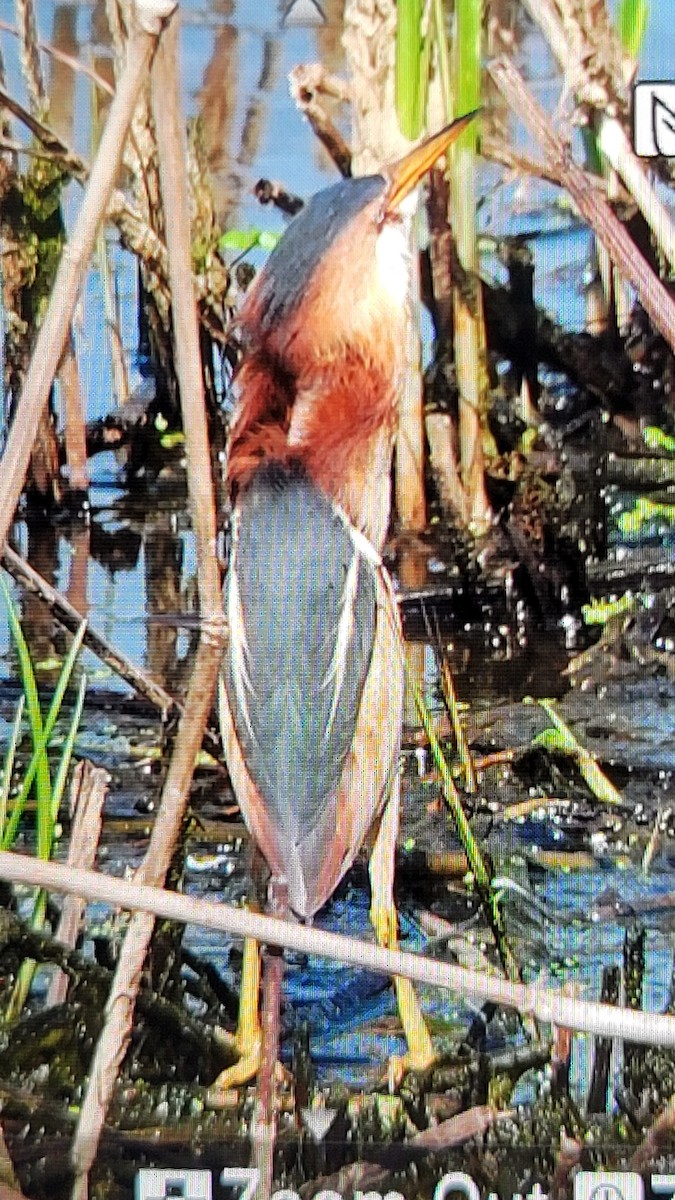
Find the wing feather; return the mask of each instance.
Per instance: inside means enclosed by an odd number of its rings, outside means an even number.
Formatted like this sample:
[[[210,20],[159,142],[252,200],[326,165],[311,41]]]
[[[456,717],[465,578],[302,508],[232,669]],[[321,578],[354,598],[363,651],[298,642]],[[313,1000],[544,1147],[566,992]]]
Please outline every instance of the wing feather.
[[[282,840],[296,844],[321,822],[323,811],[336,791],[354,736],[360,702],[371,659],[376,619],[376,582],[373,564],[357,549],[348,523],[331,501],[298,471],[278,466],[261,469],[237,502],[235,537],[226,594],[227,612],[234,634],[224,658],[223,675],[228,700],[247,769]]]

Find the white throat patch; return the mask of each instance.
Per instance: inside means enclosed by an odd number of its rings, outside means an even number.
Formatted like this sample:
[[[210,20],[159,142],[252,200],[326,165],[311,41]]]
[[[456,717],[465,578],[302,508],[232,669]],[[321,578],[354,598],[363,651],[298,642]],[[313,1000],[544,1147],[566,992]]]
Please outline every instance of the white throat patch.
[[[407,299],[410,282],[410,257],[408,232],[410,220],[406,217],[402,222],[385,222],[378,233],[376,243],[376,257],[378,281],[386,295],[396,304],[403,307]]]

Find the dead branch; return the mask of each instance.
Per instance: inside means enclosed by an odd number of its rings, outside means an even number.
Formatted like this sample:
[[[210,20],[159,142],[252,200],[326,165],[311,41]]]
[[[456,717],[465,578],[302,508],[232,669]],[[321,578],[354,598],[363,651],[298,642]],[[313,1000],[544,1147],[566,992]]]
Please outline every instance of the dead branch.
[[[360,940],[235,907],[93,872],[6,851],[0,851],[0,879],[75,895],[135,911],[206,928],[308,954],[347,963],[390,975],[397,975],[482,1001],[489,1000],[540,1020],[583,1032],[624,1039],[644,1045],[675,1046],[675,1016],[637,1011],[584,1000],[550,989],[538,982],[527,985],[507,981],[502,976],[480,972],[410,952],[389,950]]]
[[[150,702],[165,717],[176,711],[181,712],[181,704],[151,678],[146,672],[136,666],[101,635],[88,626],[83,640],[89,649],[137,692]],[[42,598],[63,626],[73,633],[80,627],[84,618],[66,597],[45,580],[30,564],[6,544],[2,554],[2,561],[5,568],[17,581]]]
[[[331,120],[319,98],[322,94],[347,99],[347,86],[337,87],[337,81],[328,75],[321,64],[306,64],[295,67],[289,74],[290,93],[299,110],[306,116],[315,134],[328,153],[343,178],[351,176],[352,156],[351,150],[340,132]]]
[[[667,290],[652,270],[607,202],[593,189],[589,187],[585,172],[573,162],[544,111],[532,95],[521,75],[506,57],[501,57],[488,64],[489,72],[512,109],[544,146],[547,154],[556,159],[564,185],[571,195],[579,211],[606,249],[623,276],[635,287],[639,298],[655,327],[659,329],[671,348],[675,350],[675,303]]]

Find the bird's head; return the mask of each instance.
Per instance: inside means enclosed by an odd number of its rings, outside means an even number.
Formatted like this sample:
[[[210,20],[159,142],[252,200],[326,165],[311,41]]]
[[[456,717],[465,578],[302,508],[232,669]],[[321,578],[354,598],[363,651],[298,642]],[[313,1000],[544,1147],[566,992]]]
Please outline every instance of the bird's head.
[[[404,360],[406,303],[408,291],[408,240],[403,221],[404,204],[421,178],[473,118],[472,113],[457,120],[378,175],[347,179],[315,195],[291,224],[249,291],[238,318],[244,357],[238,375],[239,398],[231,434],[228,477],[232,493],[245,486],[264,460],[298,458],[318,484],[336,497],[359,523],[345,491],[345,479],[356,495],[364,489],[366,476],[382,469],[395,424],[398,385]]]
[[[245,348],[254,352],[263,348],[279,359],[294,375],[308,362],[339,357],[345,347],[389,334],[397,338],[404,317],[408,285],[408,243],[403,220],[407,202],[419,181],[469,123],[474,113],[458,119],[377,175],[346,179],[316,194],[293,221],[252,288],[239,318]]]

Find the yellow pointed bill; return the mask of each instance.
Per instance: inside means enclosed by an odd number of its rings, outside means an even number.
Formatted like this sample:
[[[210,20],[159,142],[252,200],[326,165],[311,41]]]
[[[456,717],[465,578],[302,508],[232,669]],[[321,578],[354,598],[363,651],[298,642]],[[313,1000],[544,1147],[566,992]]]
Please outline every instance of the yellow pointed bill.
[[[423,142],[395,164],[387,168],[386,175],[391,181],[385,200],[385,213],[394,212],[403,200],[413,189],[425,174],[471,122],[480,110],[476,109],[452,122],[437,133]]]

